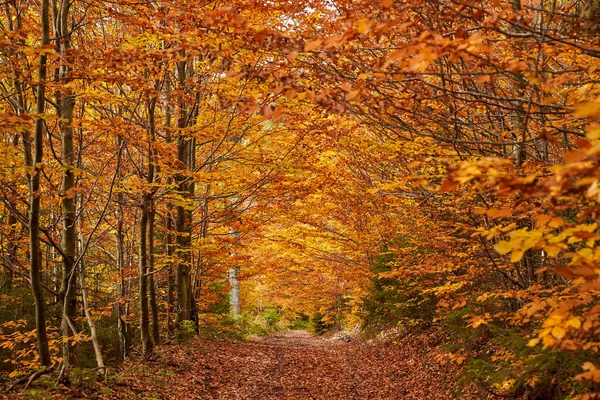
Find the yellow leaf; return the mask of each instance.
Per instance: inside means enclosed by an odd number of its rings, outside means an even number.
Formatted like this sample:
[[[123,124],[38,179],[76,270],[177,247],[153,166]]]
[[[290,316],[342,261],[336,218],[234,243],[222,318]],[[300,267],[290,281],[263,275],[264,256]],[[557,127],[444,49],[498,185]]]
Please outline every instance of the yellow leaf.
[[[511,257],[510,261],[513,263],[515,263],[520,262],[524,255],[524,251],[522,250],[515,250],[511,253]]]
[[[510,242],[506,241],[503,240],[495,244],[494,247],[495,249],[498,253],[503,255],[509,253],[513,248],[513,247]]]
[[[476,328],[481,325],[485,325],[489,323],[488,322],[482,318],[478,316],[474,316],[470,322],[468,326],[470,326],[474,328]]]
[[[574,327],[572,328],[578,329],[582,326],[581,321],[578,317],[573,317],[566,321],[566,325],[569,326]]]
[[[554,257],[558,255],[564,248],[564,245],[560,244],[548,244],[544,246],[544,250],[549,256]]]
[[[559,326],[554,326],[552,330],[552,336],[557,339],[559,340],[563,338],[566,334],[566,330],[563,327]]]
[[[577,105],[574,108],[573,116],[578,118],[589,117],[593,116],[600,113],[600,102],[596,102],[592,103],[585,103]]]
[[[560,227],[564,225],[564,223],[563,219],[559,217],[554,217],[556,218],[552,218],[548,225],[552,228],[556,228]]]
[[[588,140],[595,140],[600,139],[600,125],[591,125],[586,128],[587,132],[588,132],[587,136],[586,136]]]
[[[586,371],[592,371],[597,370],[597,367],[592,363],[588,361],[582,365],[582,369]]]
[[[539,343],[540,339],[538,338],[533,338],[535,339],[531,339],[528,343],[527,346],[529,347],[533,347],[537,345]]]
[[[550,335],[548,335],[543,337],[543,344],[544,348],[550,347],[556,344],[556,339]]]

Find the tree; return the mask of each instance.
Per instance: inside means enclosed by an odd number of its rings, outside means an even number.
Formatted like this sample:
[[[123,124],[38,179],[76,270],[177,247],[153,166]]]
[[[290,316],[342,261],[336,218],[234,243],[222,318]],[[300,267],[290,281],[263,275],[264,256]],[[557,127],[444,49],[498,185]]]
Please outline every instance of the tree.
[[[44,46],[50,45],[49,12],[49,0],[42,0],[40,18],[42,29],[42,51],[39,58],[38,83],[36,97],[36,111],[39,116],[35,123],[33,138],[33,159],[26,160],[26,164],[32,166],[33,170],[29,177],[30,191],[29,231],[30,243],[30,280],[35,302],[35,311],[36,333],[38,344],[39,361],[42,366],[49,367],[51,362],[46,327],[46,311],[44,294],[41,284],[41,271],[40,224],[39,220],[41,195],[40,190],[40,184],[43,155],[43,137],[44,123],[41,117],[45,112],[45,88],[47,76],[47,54],[43,52]],[[25,150],[26,156],[31,153]],[[25,147],[30,144],[24,143]]]

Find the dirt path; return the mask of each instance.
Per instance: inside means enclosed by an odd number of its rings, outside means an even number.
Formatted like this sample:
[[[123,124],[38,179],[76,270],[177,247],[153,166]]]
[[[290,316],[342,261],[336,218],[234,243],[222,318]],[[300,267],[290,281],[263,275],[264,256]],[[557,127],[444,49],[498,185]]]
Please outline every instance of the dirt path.
[[[171,345],[160,347],[154,359],[146,363],[131,363],[127,365],[123,374],[107,394],[110,398],[141,399],[305,399],[453,399],[453,395],[445,388],[449,382],[443,382],[444,370],[426,350],[428,343],[409,343],[397,344],[381,342],[367,343],[347,343],[339,339],[314,337],[305,332],[287,332],[246,343],[217,340],[201,340],[188,347]]]

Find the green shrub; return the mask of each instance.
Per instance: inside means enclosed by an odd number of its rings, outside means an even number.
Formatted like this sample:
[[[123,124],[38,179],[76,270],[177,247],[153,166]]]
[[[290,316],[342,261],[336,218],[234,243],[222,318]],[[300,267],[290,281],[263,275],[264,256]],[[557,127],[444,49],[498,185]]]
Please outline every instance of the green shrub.
[[[408,328],[419,329],[425,329],[430,326],[436,315],[435,308],[438,300],[434,295],[422,293],[423,281],[426,277],[416,278],[406,280],[390,277],[384,277],[378,274],[392,271],[393,266],[397,261],[397,256],[384,248],[381,253],[372,263],[373,276],[371,280],[370,294],[364,299],[362,304],[364,325],[367,332],[377,332],[385,329],[402,325]]]
[[[69,372],[69,376],[71,385],[75,388],[83,390],[92,390],[96,389],[98,377],[98,375],[95,370],[91,369],[81,368],[72,368]]]
[[[188,320],[183,320],[175,330],[175,342],[181,344],[189,344],[195,335],[197,330],[196,325],[194,321]]]
[[[289,328],[293,330],[302,330],[312,332],[314,331],[314,327],[311,321],[309,316],[305,315],[300,315],[299,317],[295,319]]]
[[[312,324],[314,327],[314,331],[317,335],[321,335],[333,327],[336,324],[332,321],[328,321],[322,313],[318,312],[313,317]]]
[[[261,317],[269,327],[274,327],[280,320],[280,312],[278,308],[274,307],[267,307],[262,313]]]

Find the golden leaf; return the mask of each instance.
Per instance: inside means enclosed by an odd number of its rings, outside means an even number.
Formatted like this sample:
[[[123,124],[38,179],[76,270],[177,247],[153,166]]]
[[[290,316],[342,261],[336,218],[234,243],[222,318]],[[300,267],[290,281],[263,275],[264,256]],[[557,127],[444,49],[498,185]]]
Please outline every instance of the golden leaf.
[[[578,118],[591,117],[600,114],[600,102],[594,102],[592,103],[585,103],[577,105],[574,108],[573,116]]]
[[[503,240],[495,244],[494,247],[495,249],[498,253],[503,255],[509,253],[513,248],[513,247],[510,242],[506,241]]]
[[[554,326],[551,333],[553,337],[559,340],[563,338],[566,334],[566,330],[563,327],[559,326]]]
[[[522,250],[515,250],[511,253],[511,257],[510,261],[513,263],[515,263],[520,262],[524,255],[524,251]]]
[[[576,329],[579,329],[581,326],[581,320],[577,317],[573,317],[566,321],[566,326],[570,326]]]

